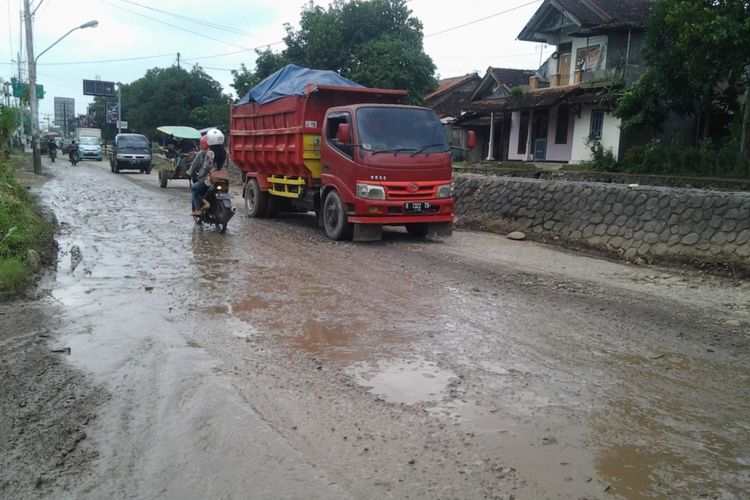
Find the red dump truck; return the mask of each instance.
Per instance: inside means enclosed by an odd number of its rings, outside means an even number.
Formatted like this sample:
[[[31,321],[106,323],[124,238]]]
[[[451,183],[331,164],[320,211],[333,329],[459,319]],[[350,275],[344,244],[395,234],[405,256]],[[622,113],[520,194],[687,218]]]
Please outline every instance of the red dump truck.
[[[297,92],[286,96],[282,90],[263,103],[248,96],[230,109],[230,145],[231,159],[243,173],[245,207],[250,217],[263,218],[285,211],[314,211],[329,237],[336,240],[352,238],[356,241],[380,240],[383,225],[402,225],[412,236],[451,235],[454,203],[452,183],[451,151],[445,140],[441,123],[431,109],[400,104],[406,96],[406,91],[368,88],[354,85],[328,85],[303,81]],[[473,145],[475,138],[470,132],[469,145]]]

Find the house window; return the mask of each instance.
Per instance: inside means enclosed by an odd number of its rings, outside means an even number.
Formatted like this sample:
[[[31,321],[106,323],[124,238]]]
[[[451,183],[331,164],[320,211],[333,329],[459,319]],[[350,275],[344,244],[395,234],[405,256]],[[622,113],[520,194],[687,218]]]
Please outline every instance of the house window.
[[[517,154],[526,154],[527,140],[528,135],[529,115],[529,111],[522,111],[520,115],[519,134],[518,145],[517,150]]]
[[[569,110],[567,106],[561,105],[558,109],[556,126],[555,137],[555,144],[566,144],[568,139],[569,119]]]
[[[589,138],[593,140],[601,140],[603,127],[604,117],[605,112],[602,110],[594,110],[591,114],[590,133]]]

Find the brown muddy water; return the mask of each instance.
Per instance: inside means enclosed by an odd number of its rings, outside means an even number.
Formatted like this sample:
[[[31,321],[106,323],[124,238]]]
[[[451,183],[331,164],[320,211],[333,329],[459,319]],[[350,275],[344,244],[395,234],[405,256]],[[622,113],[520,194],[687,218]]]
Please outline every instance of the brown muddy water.
[[[228,498],[660,498],[671,497],[746,498],[750,483],[750,288],[744,283],[655,268],[640,268],[573,255],[551,248],[479,233],[459,232],[447,240],[413,240],[400,230],[387,231],[383,242],[368,244],[328,242],[310,216],[282,216],[277,220],[251,220],[238,212],[226,234],[195,226],[189,216],[189,190],[179,183],[159,190],[155,174],[111,174],[105,165],[87,161],[74,168],[59,162],[47,168],[56,176],[37,191],[61,221],[59,272],[42,304],[58,318],[54,345],[72,348],[66,363],[109,396],[94,406],[83,444],[96,453],[67,472],[74,480],[45,483],[42,496],[100,497],[104,490],[117,497]],[[5,491],[26,492],[16,472]]]

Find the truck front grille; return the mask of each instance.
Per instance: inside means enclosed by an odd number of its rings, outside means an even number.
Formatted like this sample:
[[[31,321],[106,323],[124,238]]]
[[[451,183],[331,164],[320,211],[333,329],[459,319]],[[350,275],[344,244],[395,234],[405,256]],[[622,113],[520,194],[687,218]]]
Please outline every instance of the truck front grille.
[[[405,182],[383,182],[382,184],[386,192],[386,199],[391,200],[404,200],[433,199],[436,197],[438,185],[433,183]],[[414,188],[416,185],[416,191]]]

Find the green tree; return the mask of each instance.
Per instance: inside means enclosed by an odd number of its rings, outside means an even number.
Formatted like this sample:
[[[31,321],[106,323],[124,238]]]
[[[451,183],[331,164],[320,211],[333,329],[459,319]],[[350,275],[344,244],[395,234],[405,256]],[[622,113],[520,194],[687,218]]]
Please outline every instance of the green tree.
[[[739,98],[747,84],[743,69],[750,63],[750,3],[746,0],[657,0],[646,27],[643,53],[650,69],[625,93],[616,110],[616,115],[622,117],[624,129],[636,129],[644,125],[660,126],[670,110],[683,115],[699,113],[705,116],[704,137],[708,135],[711,126],[710,117],[715,113],[736,113],[740,111]]]
[[[220,84],[204,72],[197,64],[189,70],[175,67],[163,68],[153,68],[147,71],[144,77],[122,86],[122,119],[128,122],[129,131],[134,131],[156,139],[156,128],[163,125],[184,125],[199,128],[210,126],[219,126],[225,129],[228,122],[228,97],[224,95]],[[97,97],[94,103],[98,125],[104,125],[105,137],[111,138],[116,130],[114,125],[105,123],[106,102],[116,102],[116,98]]]
[[[10,139],[11,135],[18,125],[19,114],[20,114],[18,109],[0,104],[0,150],[6,159],[11,149]]]
[[[305,67],[338,71],[343,76],[370,87],[399,88],[408,90],[412,102],[418,103],[426,93],[435,86],[435,65],[429,56],[424,53],[422,24],[407,7],[405,0],[336,0],[326,9],[315,5],[311,2],[304,7],[300,19],[300,26],[297,31],[287,24],[285,40],[286,48],[279,55],[268,50],[260,52],[254,75],[261,79],[289,62]]]
[[[238,97],[242,97],[253,87],[259,83],[260,79],[255,73],[247,69],[247,68],[243,62],[238,70],[230,70],[233,78],[233,83],[230,84],[234,89]]]

